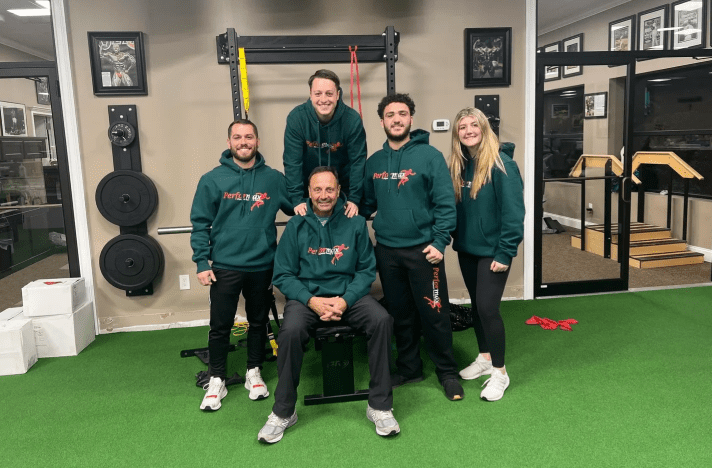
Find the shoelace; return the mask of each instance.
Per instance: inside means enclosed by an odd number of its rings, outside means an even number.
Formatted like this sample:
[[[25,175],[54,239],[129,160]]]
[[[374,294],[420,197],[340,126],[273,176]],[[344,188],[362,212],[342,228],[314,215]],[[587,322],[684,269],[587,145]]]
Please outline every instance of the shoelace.
[[[492,381],[492,386],[498,388],[496,389],[501,390],[504,388],[506,380],[505,378],[505,374],[502,374],[498,371],[493,371],[491,377],[484,382],[482,386],[484,387],[487,386],[490,381]]]
[[[376,421],[382,421],[388,419],[395,419],[390,411],[384,411],[372,409],[372,411],[376,417],[375,416]]]
[[[268,418],[268,425],[279,426],[284,428],[288,425],[289,421],[290,418],[283,419],[276,415],[277,414],[272,413]]]

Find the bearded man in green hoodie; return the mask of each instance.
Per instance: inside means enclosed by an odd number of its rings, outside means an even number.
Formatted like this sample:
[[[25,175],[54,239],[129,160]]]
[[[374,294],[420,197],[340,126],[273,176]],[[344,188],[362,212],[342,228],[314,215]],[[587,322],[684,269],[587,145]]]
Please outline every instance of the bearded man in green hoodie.
[[[272,297],[269,288],[272,280],[274,254],[277,246],[275,220],[279,208],[289,215],[293,214],[287,195],[284,175],[266,165],[264,158],[258,151],[259,143],[257,127],[250,120],[242,119],[234,122],[228,127],[228,149],[221,154],[219,166],[202,176],[198,184],[191,211],[193,260],[197,265],[198,281],[205,286],[210,286],[209,379],[207,390],[199,409],[205,411],[215,411],[221,407],[221,400],[226,396],[227,358],[239,296],[242,291],[249,328],[247,335],[248,351],[245,387],[251,400],[265,399],[269,393],[260,374],[266,343],[266,328]]]
[[[314,168],[321,166],[334,167],[339,175],[339,183],[342,192],[347,198],[344,208],[347,216],[352,217],[358,213],[358,206],[362,198],[364,169],[367,154],[366,135],[360,115],[353,109],[344,104],[340,87],[340,80],[334,72],[324,69],[316,71],[309,79],[310,98],[304,103],[294,108],[288,115],[285,129],[283,161],[288,191],[296,214],[303,216],[308,212],[306,203],[308,178]]]
[[[445,250],[451,239],[450,232],[456,228],[456,212],[453,186],[444,157],[437,149],[429,145],[429,133],[423,130],[410,131],[416,104],[407,94],[395,94],[383,98],[378,107],[378,114],[387,137],[382,149],[371,156],[366,165],[364,197],[362,214],[367,217],[377,211],[373,224],[377,243],[375,250],[380,277],[389,313],[393,316],[398,357],[396,361],[397,371],[392,377],[393,387],[424,380],[419,348],[421,331],[424,337],[427,351],[436,368],[436,374],[449,400],[461,400],[464,396],[464,391],[458,380],[459,375],[453,353],[447,284],[443,259]]]
[[[287,298],[278,339],[278,381],[272,413],[258,435],[258,441],[275,444],[282,438],[285,430],[298,422],[295,408],[305,345],[309,339],[309,331],[322,321],[338,321],[365,333],[368,340],[370,380],[367,410],[367,418],[374,423],[378,436],[396,435],[400,429],[392,413],[393,398],[390,382],[389,360],[392,319],[383,307],[368,294],[376,275],[376,263],[365,219],[361,216],[347,217],[343,210],[344,200],[340,196],[337,173],[333,168],[319,167],[314,169],[309,179],[310,204],[305,215],[293,217],[288,223],[277,247],[273,283]]]

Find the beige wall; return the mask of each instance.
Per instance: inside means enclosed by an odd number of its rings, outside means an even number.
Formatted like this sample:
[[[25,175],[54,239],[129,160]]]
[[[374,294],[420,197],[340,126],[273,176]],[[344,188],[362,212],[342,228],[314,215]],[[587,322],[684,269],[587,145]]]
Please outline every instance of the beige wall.
[[[397,92],[410,92],[417,105],[414,126],[429,129],[434,118],[452,119],[459,109],[473,104],[475,94],[499,94],[501,98],[501,139],[517,143],[516,160],[523,169],[525,18],[525,1],[494,3],[481,0],[441,2],[433,0],[391,2],[349,1],[327,3],[246,0],[238,6],[219,1],[187,1],[177,8],[174,1],[109,0],[102,3],[102,11],[122,11],[121,15],[97,15],[95,1],[77,0],[69,4],[69,22],[73,71],[75,80],[88,217],[95,268],[96,301],[101,331],[147,324],[160,324],[207,318],[207,290],[196,284],[188,235],[156,236],[156,227],[188,225],[192,197],[199,177],[217,164],[219,155],[226,146],[226,128],[232,118],[228,67],[216,63],[215,36],[233,26],[240,35],[380,34],[390,24],[402,35],[396,69]],[[113,170],[110,145],[106,137],[108,104],[137,104],[144,172],[157,184],[160,202],[157,212],[148,222],[149,234],[157,238],[166,254],[166,266],[163,278],[154,284],[155,295],[128,299],[123,291],[111,287],[99,273],[98,258],[104,244],[119,233],[119,228],[104,220],[94,205],[94,192],[100,179]],[[308,95],[307,77],[322,65],[248,65],[251,103],[250,116],[260,128],[261,150],[270,166],[282,170],[282,143],[286,114],[295,106],[305,101]],[[144,97],[99,98],[92,94],[86,31],[141,31],[145,32],[149,95]],[[470,90],[463,88],[463,30],[467,27],[488,27],[513,26],[513,65],[512,87]],[[385,64],[361,64],[362,103],[370,153],[379,148],[385,139],[376,114],[376,104],[385,94]],[[446,260],[451,298],[467,297],[454,254],[449,250]],[[522,297],[522,252],[515,260],[505,296]],[[324,65],[340,74],[348,103],[349,64]],[[443,152],[448,152],[450,133],[432,134],[431,143]],[[191,274],[191,291],[178,291],[178,274]]]
[[[546,91],[584,85],[585,93],[608,92],[608,119],[584,119],[584,154],[610,154],[618,156],[622,146],[624,121],[625,67],[584,67],[583,75],[547,82],[545,86]],[[660,0],[635,0],[538,37],[538,46],[546,45],[580,33],[584,33],[583,51],[608,51],[608,31],[609,23],[631,15],[641,12],[661,5]],[[688,240],[691,245],[708,249],[712,248],[712,201],[692,199],[689,212]],[[580,194],[578,184],[548,183],[546,189],[545,212],[578,219]],[[645,221],[658,225],[665,225],[667,198],[649,194],[646,198]],[[700,63],[697,59],[667,58],[637,62],[637,73],[642,73]],[[585,221],[603,222],[603,183],[588,183],[586,191],[586,200],[594,204],[594,213]],[[682,230],[682,200],[676,197],[673,206],[673,235],[680,237]],[[636,220],[637,206],[637,197],[634,193],[632,200],[632,220]],[[613,200],[612,219],[617,217],[616,195]]]
[[[45,60],[35,56],[18,50],[8,46],[0,43],[0,62],[21,62],[36,61],[40,61]]]

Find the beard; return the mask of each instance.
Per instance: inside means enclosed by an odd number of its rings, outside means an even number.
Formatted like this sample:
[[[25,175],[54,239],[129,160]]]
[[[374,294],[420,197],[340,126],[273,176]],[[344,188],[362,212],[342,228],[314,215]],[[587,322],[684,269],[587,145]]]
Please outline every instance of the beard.
[[[384,127],[384,130],[387,136],[388,140],[395,142],[400,142],[404,140],[409,137],[411,127],[410,125],[406,125],[402,128],[404,129],[403,133],[399,135],[395,135],[391,133],[389,129]]]
[[[231,147],[230,150],[231,154],[233,158],[238,160],[241,162],[248,162],[255,158],[256,155],[258,150],[257,146],[255,146],[252,150],[247,156],[243,156],[238,153],[239,148]]]

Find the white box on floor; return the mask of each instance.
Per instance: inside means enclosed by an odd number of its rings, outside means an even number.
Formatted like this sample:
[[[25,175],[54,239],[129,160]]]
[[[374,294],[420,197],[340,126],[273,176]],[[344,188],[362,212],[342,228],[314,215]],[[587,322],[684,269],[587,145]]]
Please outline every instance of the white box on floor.
[[[91,302],[87,302],[75,312],[71,314],[35,317],[31,317],[33,326],[38,358],[70,356],[76,356],[95,339],[95,331],[93,310]]]
[[[72,314],[87,301],[85,283],[83,278],[60,278],[58,279],[43,279],[31,282],[22,288],[23,306],[23,314],[28,317]]]
[[[38,357],[33,329],[32,320],[21,317],[22,308],[13,308],[0,313],[0,376],[26,373],[29,368],[37,362]]]

